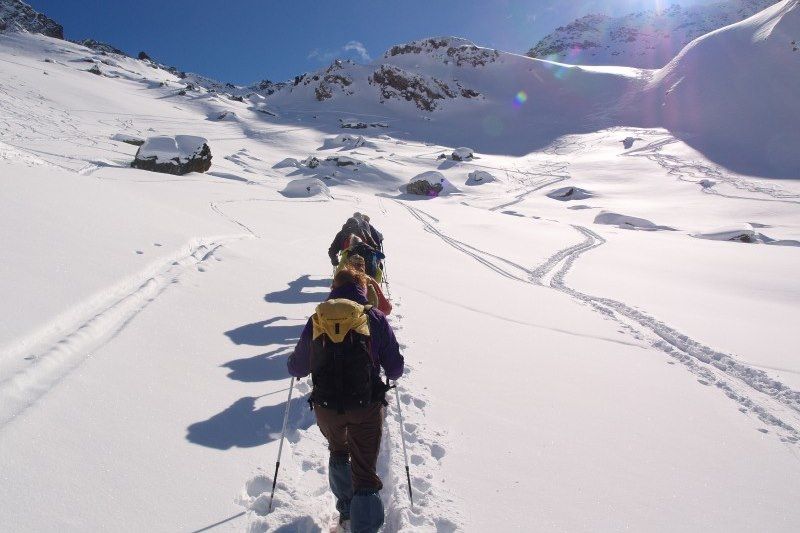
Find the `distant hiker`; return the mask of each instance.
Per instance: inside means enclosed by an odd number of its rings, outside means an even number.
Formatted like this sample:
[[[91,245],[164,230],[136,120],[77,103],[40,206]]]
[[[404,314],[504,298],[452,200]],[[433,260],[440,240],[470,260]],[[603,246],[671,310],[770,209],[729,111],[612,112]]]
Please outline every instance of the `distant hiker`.
[[[385,296],[378,282],[371,277],[367,276],[367,294],[368,302],[386,315],[390,315],[392,310],[392,305]],[[347,262],[347,266],[352,269],[366,274],[365,269],[365,261],[363,257],[357,254],[348,255]]]
[[[374,242],[370,234],[368,225],[360,218],[352,217],[348,219],[334,238],[328,252],[332,265],[336,267],[339,263],[339,253],[349,248],[351,235],[355,235],[371,246],[377,247]]]
[[[384,522],[384,508],[378,493],[384,485],[376,472],[377,459],[381,442],[385,394],[389,387],[380,378],[381,366],[388,379],[397,380],[403,373],[404,361],[394,334],[384,314],[367,303],[365,274],[346,268],[336,274],[331,292],[326,301],[317,306],[315,314],[309,319],[287,364],[290,375],[300,378],[312,374],[313,388],[309,402],[314,412],[320,430],[327,440],[329,451],[329,485],[336,499],[336,507],[340,514],[339,523],[344,527],[350,519],[351,532],[376,533]]]

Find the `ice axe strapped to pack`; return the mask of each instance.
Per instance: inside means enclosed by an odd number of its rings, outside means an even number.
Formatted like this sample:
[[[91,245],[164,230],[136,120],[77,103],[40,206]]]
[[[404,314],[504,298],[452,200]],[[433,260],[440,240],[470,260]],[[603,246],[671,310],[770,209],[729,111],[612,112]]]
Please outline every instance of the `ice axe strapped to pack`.
[[[318,305],[312,319],[311,367],[313,390],[309,402],[313,409],[314,404],[342,412],[367,406],[376,399],[375,395],[380,389],[375,383],[374,362],[370,353],[370,339],[368,311],[371,305],[362,305],[348,299],[332,299]]]

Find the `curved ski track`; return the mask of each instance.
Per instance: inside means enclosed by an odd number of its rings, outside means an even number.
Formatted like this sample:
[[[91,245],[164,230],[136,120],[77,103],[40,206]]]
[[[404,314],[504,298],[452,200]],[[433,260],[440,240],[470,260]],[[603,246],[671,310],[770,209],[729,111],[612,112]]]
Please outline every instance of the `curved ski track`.
[[[782,442],[800,443],[800,392],[793,389],[770,377],[763,371],[742,363],[733,356],[716,350],[697,341],[650,315],[623,302],[609,298],[594,296],[577,290],[567,285],[565,279],[574,264],[581,255],[606,243],[605,239],[590,229],[580,226],[571,226],[585,238],[582,242],[558,251],[536,268],[529,269],[496,255],[483,251],[444,234],[417,209],[401,201],[397,201],[430,232],[449,245],[500,275],[519,282],[547,287],[587,304],[606,317],[619,323],[627,332],[638,340],[645,339],[654,347],[675,358],[698,377],[698,381],[705,385],[713,384],[727,396],[739,404],[742,412],[752,412],[764,423],[772,426]]]
[[[768,202],[777,202],[793,204],[800,204],[800,194],[788,192],[776,186],[770,186],[727,174],[719,168],[698,162],[688,162],[678,157],[663,153],[664,147],[681,141],[673,137],[667,137],[638,148],[632,149],[621,155],[628,157],[644,157],[654,162],[666,170],[668,174],[682,181],[697,184],[703,179],[709,179],[730,185],[740,190],[769,197],[763,198],[749,196],[741,196],[725,194],[718,191],[712,186],[703,188],[703,192],[731,199],[739,199]]]

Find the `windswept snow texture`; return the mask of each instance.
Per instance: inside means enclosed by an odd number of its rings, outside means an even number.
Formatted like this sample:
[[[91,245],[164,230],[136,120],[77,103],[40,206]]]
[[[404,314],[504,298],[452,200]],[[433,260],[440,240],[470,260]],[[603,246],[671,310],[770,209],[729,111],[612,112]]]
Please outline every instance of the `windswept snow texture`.
[[[789,150],[772,155],[769,128],[790,139],[799,99],[782,100],[781,83],[796,93],[797,73],[779,46],[796,29],[797,1],[786,1],[696,41],[662,71],[564,65],[491,50],[457,38],[434,38],[398,45],[370,65],[340,64],[284,84],[267,81],[243,88],[34,33],[6,32],[0,35],[0,295],[0,529],[17,532],[328,531],[338,517],[328,486],[328,450],[308,405],[310,379],[297,380],[290,399],[286,361],[316,305],[327,296],[332,279],[327,249],[340,226],[358,210],[385,236],[385,292],[393,302],[392,323],[408,366],[389,398],[378,460],[387,532],[620,531],[797,532],[800,528],[800,366],[796,333],[800,310],[800,179]],[[123,141],[178,135],[207,139],[215,157],[212,171],[177,177],[130,167],[137,147]],[[406,183],[424,177],[454,193],[428,199],[405,193]],[[288,414],[273,512],[267,510],[284,418]],[[578,202],[553,201],[552,195],[583,189],[593,195]],[[448,157],[458,146],[471,146],[479,156],[458,162]],[[743,174],[719,163],[739,156],[755,170]],[[409,502],[402,443],[406,443],[414,505]],[[160,148],[154,153],[181,157],[178,143]],[[745,236],[767,246],[714,241]],[[774,180],[776,164],[794,179]],[[400,73],[376,84],[374,73]]]

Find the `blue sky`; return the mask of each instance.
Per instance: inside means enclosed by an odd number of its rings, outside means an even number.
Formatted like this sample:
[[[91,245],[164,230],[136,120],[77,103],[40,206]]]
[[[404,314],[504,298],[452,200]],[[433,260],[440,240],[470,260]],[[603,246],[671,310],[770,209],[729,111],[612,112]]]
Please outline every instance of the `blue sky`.
[[[453,35],[465,37],[481,45],[522,53],[555,28],[589,12],[620,14],[667,5],[669,0],[393,0],[224,0],[25,0],[32,6],[64,25],[66,38],[77,39],[91,37],[114,45],[131,54],[144,50],[163,63],[232,83],[250,83],[264,78],[280,81],[328,64],[335,57],[363,62],[380,55],[392,45],[430,36]],[[680,0],[681,5],[708,3],[713,0]]]

